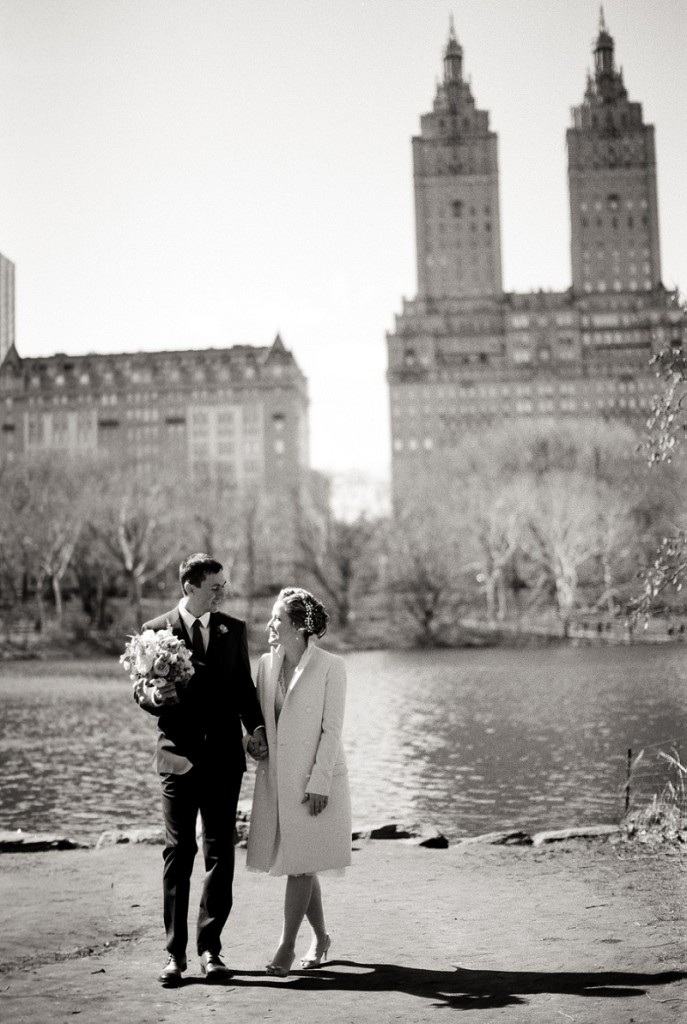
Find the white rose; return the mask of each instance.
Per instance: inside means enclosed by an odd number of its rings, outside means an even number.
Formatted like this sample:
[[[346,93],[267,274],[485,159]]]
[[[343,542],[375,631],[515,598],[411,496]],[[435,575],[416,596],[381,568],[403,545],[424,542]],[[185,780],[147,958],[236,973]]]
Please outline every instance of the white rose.
[[[155,659],[154,655],[146,652],[141,652],[137,655],[136,662],[136,672],[140,675],[148,675],[152,669]]]

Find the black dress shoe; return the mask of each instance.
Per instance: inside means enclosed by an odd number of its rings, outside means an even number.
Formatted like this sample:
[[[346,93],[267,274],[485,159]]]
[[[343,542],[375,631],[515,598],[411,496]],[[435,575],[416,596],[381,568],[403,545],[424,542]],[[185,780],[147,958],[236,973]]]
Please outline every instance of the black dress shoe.
[[[209,983],[214,983],[223,982],[231,977],[231,972],[222,961],[218,954],[206,951],[200,955],[201,974],[206,978]]]
[[[180,985],[182,981],[182,972],[187,969],[187,962],[185,958],[177,957],[170,953],[167,963],[157,979],[165,986],[170,987],[175,987]]]

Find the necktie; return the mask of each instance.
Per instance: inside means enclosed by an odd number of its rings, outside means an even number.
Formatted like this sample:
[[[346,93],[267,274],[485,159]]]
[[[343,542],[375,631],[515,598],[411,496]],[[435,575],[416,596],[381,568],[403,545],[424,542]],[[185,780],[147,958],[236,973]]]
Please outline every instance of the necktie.
[[[205,649],[201,629],[201,623],[199,618],[195,618],[192,629],[192,650],[194,658],[202,662],[205,658]]]

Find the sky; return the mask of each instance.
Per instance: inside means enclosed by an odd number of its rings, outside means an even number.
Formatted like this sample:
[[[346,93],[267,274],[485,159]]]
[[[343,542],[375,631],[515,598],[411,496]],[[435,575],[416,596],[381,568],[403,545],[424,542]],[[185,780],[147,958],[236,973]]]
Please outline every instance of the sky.
[[[390,461],[385,342],[403,298],[416,295],[411,137],[419,132],[419,116],[431,109],[452,14],[477,106],[488,110],[499,141],[503,282],[506,290],[565,289],[570,285],[569,224],[565,138],[572,106],[581,102],[599,23],[599,4],[592,0],[0,0],[0,252],[17,265],[17,347],[21,356],[270,345],[278,331],[310,382],[310,460],[316,469],[339,472],[355,469],[385,477]],[[687,208],[683,183],[687,158],[687,0],[607,0],[603,8],[631,99],[643,103],[645,121],[656,126],[663,281],[687,290]]]

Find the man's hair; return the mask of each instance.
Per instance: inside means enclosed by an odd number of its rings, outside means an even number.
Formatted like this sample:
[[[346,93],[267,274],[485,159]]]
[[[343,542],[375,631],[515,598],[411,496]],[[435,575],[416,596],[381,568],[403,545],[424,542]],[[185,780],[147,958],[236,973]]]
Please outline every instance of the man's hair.
[[[179,570],[179,577],[182,589],[185,594],[185,585],[188,581],[195,586],[200,586],[205,578],[210,575],[214,575],[223,571],[223,565],[206,553],[197,553],[190,556],[180,563]]]

